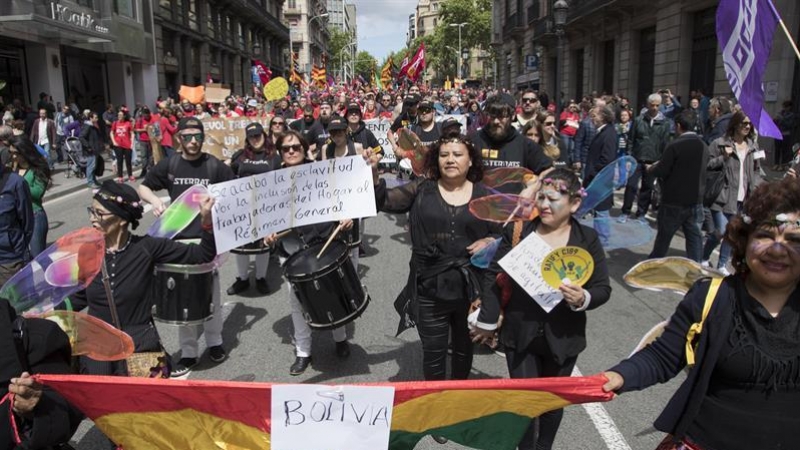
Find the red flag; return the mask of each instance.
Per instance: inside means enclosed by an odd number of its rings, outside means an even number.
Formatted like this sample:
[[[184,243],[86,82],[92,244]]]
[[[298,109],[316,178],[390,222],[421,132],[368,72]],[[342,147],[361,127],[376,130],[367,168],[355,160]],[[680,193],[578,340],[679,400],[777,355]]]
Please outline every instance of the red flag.
[[[254,73],[259,77],[262,86],[267,84],[270,81],[272,74],[271,70],[262,62],[256,59],[257,60],[252,60],[252,65]]]
[[[425,50],[424,43],[421,43],[420,46],[411,61],[406,71],[406,77],[413,82],[417,81],[425,67]]]
[[[403,60],[400,66],[400,68],[397,76],[398,80],[403,78],[406,74],[409,67],[409,58],[407,53],[406,56]]]

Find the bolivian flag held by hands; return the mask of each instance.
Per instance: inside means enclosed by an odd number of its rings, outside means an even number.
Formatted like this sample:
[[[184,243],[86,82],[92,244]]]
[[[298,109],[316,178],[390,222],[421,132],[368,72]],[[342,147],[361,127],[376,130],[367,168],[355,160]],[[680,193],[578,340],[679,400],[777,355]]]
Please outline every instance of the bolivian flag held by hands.
[[[103,432],[126,450],[178,449],[269,449],[271,421],[271,384],[212,381],[167,380],[69,375],[39,375],[38,380],[57,391],[94,421]],[[602,392],[602,386],[606,380],[601,374],[591,377],[575,377],[528,379],[504,379],[428,382],[383,383],[370,385],[391,385],[396,387],[390,437],[390,450],[411,450],[424,435],[434,434],[473,448],[491,450],[514,450],[533,417],[552,410],[575,404],[610,400],[614,394]]]

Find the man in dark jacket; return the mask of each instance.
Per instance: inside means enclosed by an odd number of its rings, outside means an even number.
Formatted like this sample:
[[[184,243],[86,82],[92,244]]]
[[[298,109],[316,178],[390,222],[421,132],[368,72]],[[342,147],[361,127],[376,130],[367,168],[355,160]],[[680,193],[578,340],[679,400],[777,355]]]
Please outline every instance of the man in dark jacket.
[[[104,135],[100,128],[100,119],[98,113],[92,112],[88,115],[87,120],[83,125],[80,134],[80,140],[87,155],[87,160],[86,175],[87,183],[90,188],[100,188],[96,181],[95,172],[98,156],[102,155],[105,146],[104,139]]]
[[[351,103],[347,106],[346,113],[346,118],[348,125],[348,134],[355,143],[360,143],[364,149],[369,149],[375,154],[383,155],[383,151],[382,147],[375,136],[370,130],[366,128],[364,121],[362,119],[362,112],[358,103]]]
[[[41,386],[30,377],[30,373],[66,374],[70,372],[71,355],[69,338],[55,323],[45,319],[20,319],[6,299],[0,299],[0,398],[11,392],[15,396],[0,405],[0,450],[23,449],[42,449],[68,442],[82,420],[82,414],[70,405],[58,394]],[[18,447],[15,442],[15,434],[19,435],[21,442]],[[16,424],[16,430],[12,429],[11,414]]]
[[[706,169],[709,158],[709,151],[704,141],[694,131],[699,117],[692,111],[687,109],[675,118],[676,133],[679,137],[667,146],[661,160],[645,169],[651,174],[661,179],[663,189],[662,203],[658,211],[657,226],[658,230],[653,249],[648,258],[660,258],[666,256],[672,239],[678,228],[682,228],[686,241],[686,256],[694,261],[701,262],[703,245],[701,230],[703,219],[703,207],[702,203],[706,176]]]
[[[725,97],[719,96],[713,98],[709,103],[708,111],[709,119],[711,122],[704,140],[708,144],[725,134],[732,116],[731,107],[731,102]]]
[[[638,193],[636,218],[643,221],[650,205],[655,180],[655,176],[646,171],[645,167],[653,164],[660,159],[669,139],[670,133],[670,123],[660,111],[662,96],[656,93],[648,97],[647,111],[636,118],[631,127],[629,140],[631,147],[631,153],[637,162],[636,170],[627,180],[622,211],[619,221],[623,223],[627,221]],[[641,188],[638,187],[641,180]]]
[[[27,184],[22,177],[5,167],[0,167],[0,287],[27,263],[29,253],[28,249],[33,232],[33,212],[30,192]]]
[[[615,119],[614,111],[608,106],[595,106],[590,113],[590,117],[596,132],[588,149],[585,170],[584,188],[589,186],[599,172],[608,165],[614,163],[616,158],[618,139],[613,123]],[[606,199],[600,202],[595,209],[595,216],[593,222],[593,226],[598,235],[603,246],[608,246],[610,237],[609,211],[613,205],[613,195],[609,195]]]
[[[540,146],[518,132],[511,124],[516,103],[513,97],[508,94],[497,94],[487,100],[484,106],[484,110],[490,120],[486,125],[472,135],[472,141],[476,148],[482,155],[484,165],[486,169],[501,167],[521,167],[529,169],[538,175],[552,166],[552,160],[546,156]],[[516,194],[524,186],[509,184],[510,189],[514,189]]]

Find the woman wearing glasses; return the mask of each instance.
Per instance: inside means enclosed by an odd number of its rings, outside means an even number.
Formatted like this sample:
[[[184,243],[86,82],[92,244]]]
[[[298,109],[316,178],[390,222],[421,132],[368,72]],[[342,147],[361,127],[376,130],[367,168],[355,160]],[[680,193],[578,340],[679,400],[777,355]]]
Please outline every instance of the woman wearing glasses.
[[[250,123],[245,129],[246,141],[245,147],[234,154],[229,162],[236,178],[241,178],[264,173],[281,168],[281,157],[276,150],[274,142],[278,135],[285,130],[285,118],[277,114],[270,122],[270,133],[265,132],[261,124],[257,122]],[[267,275],[269,259],[269,251],[262,246],[262,242],[258,240],[233,251],[236,260],[237,274],[236,280],[226,291],[228,295],[236,295],[250,288],[249,273],[250,255],[254,255],[255,263],[255,281],[258,292],[265,296],[268,292]]]
[[[327,222],[298,227],[291,229],[289,234],[280,238],[274,233],[264,239],[264,244],[273,247],[277,247],[282,264],[290,257],[299,251],[312,245],[326,241],[337,226],[342,224],[342,231],[349,231],[352,227],[352,220],[347,219],[339,222]],[[311,346],[312,340],[311,329],[304,319],[304,312],[299,300],[293,290],[291,283],[288,283],[289,299],[292,311],[291,315],[294,331],[293,340],[295,344],[296,359],[290,367],[290,375],[295,376],[303,374],[312,361],[311,354]],[[309,148],[308,144],[297,131],[290,130],[279,135],[276,144],[282,159],[282,167],[287,168],[313,162],[305,157]],[[335,344],[335,351],[338,357],[345,358],[350,355],[350,351],[345,326],[331,330]],[[332,120],[342,119],[337,117]]]
[[[763,182],[760,172],[760,162],[764,157],[764,152],[759,150],[751,120],[742,111],[733,114],[725,135],[712,141],[709,147],[710,158],[707,166],[708,170],[723,170],[725,179],[722,190],[714,203],[710,208],[714,224],[715,231],[710,233],[703,250],[703,261],[707,266],[712,253],[725,233],[725,229],[731,218],[741,213],[742,205],[756,187]],[[731,253],[731,247],[728,242],[722,241],[719,257],[716,267],[726,275],[730,274],[727,268]]]
[[[569,163],[569,154],[567,146],[560,136],[557,130],[555,114],[549,111],[543,110],[537,114],[536,121],[539,132],[540,139],[539,144],[542,148],[545,155],[551,159],[554,167],[567,167]]]

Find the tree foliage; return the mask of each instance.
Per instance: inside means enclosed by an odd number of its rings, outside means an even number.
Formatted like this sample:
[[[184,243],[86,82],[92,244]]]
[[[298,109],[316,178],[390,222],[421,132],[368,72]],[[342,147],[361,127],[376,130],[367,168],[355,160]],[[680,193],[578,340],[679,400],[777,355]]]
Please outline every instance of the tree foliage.
[[[373,70],[377,72],[377,71],[381,70],[377,68],[377,62],[376,58],[366,51],[362,50],[357,53],[356,57],[355,66],[355,73],[362,76],[365,80],[369,80],[372,75]]]
[[[338,72],[341,68],[342,56],[344,56],[345,64],[349,64],[352,58],[350,53],[352,49],[347,47],[354,39],[353,35],[349,32],[345,32],[338,28],[333,27],[329,27],[330,35],[329,46],[329,61],[328,65],[329,71],[332,67]]]

